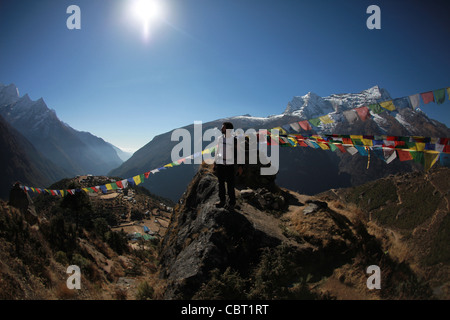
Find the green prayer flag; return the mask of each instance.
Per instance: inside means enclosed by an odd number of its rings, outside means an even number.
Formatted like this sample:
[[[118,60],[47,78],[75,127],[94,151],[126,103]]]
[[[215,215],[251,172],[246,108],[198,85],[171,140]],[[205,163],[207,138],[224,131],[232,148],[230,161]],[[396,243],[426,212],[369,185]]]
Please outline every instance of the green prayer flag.
[[[310,119],[309,122],[316,127],[318,127],[319,126],[321,122],[320,118],[313,118],[315,119]]]
[[[377,104],[372,104],[368,106],[372,113],[377,114],[381,113],[382,111],[383,113],[383,110],[381,106],[379,105],[381,104],[375,103]]]
[[[328,143],[329,146],[332,152],[333,152],[338,149],[335,144],[330,142],[331,143]]]
[[[415,151],[411,151],[410,153],[414,161],[414,162],[424,164],[424,153],[422,152]]]
[[[435,101],[437,104],[441,104],[444,103],[445,99],[445,88],[441,88],[443,89],[440,89],[433,91],[435,99]]]

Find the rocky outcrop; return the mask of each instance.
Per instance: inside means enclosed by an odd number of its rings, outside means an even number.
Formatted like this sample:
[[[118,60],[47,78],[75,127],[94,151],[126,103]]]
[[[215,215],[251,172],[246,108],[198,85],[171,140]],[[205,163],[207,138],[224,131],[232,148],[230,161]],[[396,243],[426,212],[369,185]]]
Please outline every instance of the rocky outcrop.
[[[162,241],[160,253],[160,277],[166,281],[165,299],[269,299],[336,298],[350,296],[358,299],[431,298],[430,288],[421,282],[405,261],[398,262],[388,254],[389,250],[385,243],[370,233],[363,215],[349,209],[346,205],[328,201],[326,197],[306,196],[275,188],[270,190],[262,184],[257,189],[246,187],[236,191],[238,205],[236,210],[215,207],[218,197],[217,179],[210,168],[202,166],[176,207],[166,234]],[[366,270],[369,265],[378,265],[382,271],[383,291],[368,291],[366,284],[367,277]],[[236,293],[236,282],[240,287]],[[233,282],[228,287],[227,281]],[[409,279],[406,284],[403,279]]]
[[[277,246],[281,243],[280,239],[263,231],[241,212],[222,208],[216,208],[214,204],[218,199],[218,193],[217,178],[206,168],[201,168],[194,178],[180,204],[176,209],[163,242],[160,257],[160,261],[163,272],[162,276],[168,280],[168,286],[164,297],[168,299],[188,299],[192,297],[201,285],[209,279],[211,271],[217,268],[223,270],[228,267],[238,270],[241,274],[248,274],[250,266],[258,261],[261,248]]]

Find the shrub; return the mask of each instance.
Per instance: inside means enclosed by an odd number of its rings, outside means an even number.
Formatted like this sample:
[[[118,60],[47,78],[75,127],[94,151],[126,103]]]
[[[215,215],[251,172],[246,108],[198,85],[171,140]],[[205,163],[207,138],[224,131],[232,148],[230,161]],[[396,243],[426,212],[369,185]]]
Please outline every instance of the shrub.
[[[152,286],[146,281],[140,283],[137,289],[136,299],[141,300],[152,300],[154,297],[154,290]]]

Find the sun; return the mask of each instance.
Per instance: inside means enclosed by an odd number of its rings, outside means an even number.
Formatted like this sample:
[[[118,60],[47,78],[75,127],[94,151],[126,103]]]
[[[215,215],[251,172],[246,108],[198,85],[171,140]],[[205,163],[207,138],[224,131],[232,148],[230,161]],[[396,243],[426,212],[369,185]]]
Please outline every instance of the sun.
[[[157,21],[162,20],[164,12],[163,8],[160,1],[154,0],[133,0],[130,7],[133,18],[141,25],[144,39],[148,39],[150,34],[150,30],[154,25]]]

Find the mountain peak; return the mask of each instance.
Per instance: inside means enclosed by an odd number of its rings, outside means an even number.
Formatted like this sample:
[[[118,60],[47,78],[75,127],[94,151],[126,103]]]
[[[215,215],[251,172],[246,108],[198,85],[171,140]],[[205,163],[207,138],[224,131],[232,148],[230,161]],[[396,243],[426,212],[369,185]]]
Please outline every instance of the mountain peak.
[[[321,97],[314,93],[310,92],[303,96],[295,96],[288,104],[284,114],[289,114],[299,116],[305,119],[309,119],[327,114],[331,112],[341,111],[355,108],[361,106],[391,99],[389,94],[386,90],[377,85],[362,91],[359,93],[355,93],[333,94],[327,97]]]
[[[16,101],[19,99],[19,91],[17,87],[13,84],[5,85],[1,83],[0,84],[0,104],[4,104],[5,102]]]

